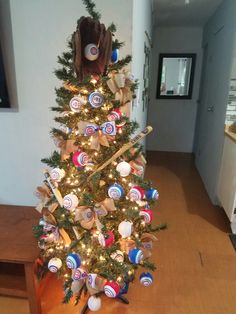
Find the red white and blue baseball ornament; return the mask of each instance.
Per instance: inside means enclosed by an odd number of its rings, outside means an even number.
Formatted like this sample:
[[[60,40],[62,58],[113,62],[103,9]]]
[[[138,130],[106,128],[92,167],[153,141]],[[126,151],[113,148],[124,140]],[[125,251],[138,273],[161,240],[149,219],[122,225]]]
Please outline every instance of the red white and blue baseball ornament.
[[[118,200],[124,196],[124,191],[123,187],[119,184],[115,184],[111,185],[108,189],[108,196],[113,199],[116,200]]]
[[[87,60],[92,61],[96,61],[99,56],[99,49],[97,45],[93,43],[89,43],[91,44],[86,45],[84,49],[84,55]]]
[[[50,176],[52,180],[56,182],[60,182],[65,176],[65,172],[64,169],[56,168],[52,169],[50,172]]]
[[[117,250],[111,254],[110,257],[114,260],[120,263],[123,263],[124,261],[124,255],[122,251],[118,250]]]
[[[91,311],[95,311],[94,312],[99,310],[101,307],[101,298],[99,297],[94,296],[90,296],[88,300],[88,307]]]
[[[146,198],[146,199],[151,200],[157,200],[159,198],[159,194],[157,190],[153,188],[151,188],[147,190],[145,194]]]
[[[88,162],[89,157],[88,156],[85,152],[79,151],[77,151],[73,153],[72,160],[73,164],[77,167],[82,168],[80,167],[85,167]]]
[[[71,193],[69,194],[67,194],[63,199],[63,207],[67,209],[68,210],[74,210],[78,205],[79,201],[76,195]]]
[[[93,108],[97,108],[101,107],[104,103],[104,97],[101,93],[97,92],[94,92],[89,95],[89,99],[88,99],[90,104]]]
[[[114,49],[112,52],[111,57],[111,62],[113,63],[117,63],[119,59],[119,50],[118,49]]]
[[[151,285],[153,282],[153,277],[149,272],[145,272],[141,274],[139,278],[141,284],[146,287]]]
[[[130,237],[131,233],[132,235],[133,227],[133,223],[129,221],[123,221],[119,224],[118,229],[118,231],[120,235],[124,238]]]
[[[100,233],[98,236],[98,241],[100,245],[104,247],[108,247],[112,245],[115,241],[115,237],[112,231],[107,231],[106,234],[104,234]]]
[[[88,277],[88,273],[83,269],[82,268],[79,268],[75,269],[75,270],[72,277],[74,281],[75,280],[82,280]]]
[[[51,258],[48,263],[48,268],[50,272],[56,273],[62,266],[62,262],[60,258],[54,257],[55,258]]]
[[[114,121],[119,120],[122,118],[122,113],[120,109],[118,108],[114,108],[108,116],[108,120],[110,121]]]
[[[107,281],[104,286],[104,291],[106,295],[107,296],[111,298],[116,298],[120,291],[120,286],[117,282],[113,281]]]
[[[139,264],[143,259],[144,258],[142,250],[135,248],[133,249],[131,249],[128,254],[128,257],[131,263],[134,264]]]
[[[129,175],[131,172],[131,167],[129,163],[125,161],[123,161],[119,163],[118,164],[116,167],[116,171],[119,172],[119,173],[121,177],[125,177]]]
[[[131,188],[129,192],[129,197],[131,201],[138,201],[143,199],[145,195],[145,191],[139,186],[135,186]]]
[[[71,134],[72,132],[72,128],[70,128],[65,125],[60,125],[59,128],[59,130],[66,134]]]
[[[80,254],[73,253],[71,253],[67,255],[66,260],[66,264],[69,269],[76,269],[80,267],[81,263],[81,259],[79,255]]]
[[[74,97],[70,100],[69,104],[71,111],[75,112],[79,112],[81,111],[81,107],[85,104],[86,101],[80,96],[76,96]]]
[[[153,214],[152,210],[148,209],[144,208],[146,209],[142,209],[139,213],[140,216],[144,219],[145,223],[150,224],[153,219]]]

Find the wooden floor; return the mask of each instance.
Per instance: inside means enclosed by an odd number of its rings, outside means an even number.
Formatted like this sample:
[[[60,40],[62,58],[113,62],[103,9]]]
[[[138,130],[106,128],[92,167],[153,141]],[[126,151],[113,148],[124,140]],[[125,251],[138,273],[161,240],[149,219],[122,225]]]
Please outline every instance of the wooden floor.
[[[155,223],[168,222],[168,229],[158,234],[159,241],[156,243],[152,258],[159,268],[155,273],[155,284],[148,288],[142,287],[137,280],[130,288],[128,296],[131,305],[124,305],[115,300],[103,297],[103,307],[98,313],[129,314],[236,314],[236,257],[235,252],[228,237],[229,230],[229,223],[223,211],[219,208],[211,205],[200,178],[195,168],[191,155],[187,154],[165,153],[149,153],[146,177],[151,179],[160,192],[160,200],[155,210]],[[51,280],[42,300],[43,314],[80,313],[81,306],[62,305],[60,301],[62,294],[59,281]],[[19,299],[0,298],[0,314],[28,314],[27,301]]]

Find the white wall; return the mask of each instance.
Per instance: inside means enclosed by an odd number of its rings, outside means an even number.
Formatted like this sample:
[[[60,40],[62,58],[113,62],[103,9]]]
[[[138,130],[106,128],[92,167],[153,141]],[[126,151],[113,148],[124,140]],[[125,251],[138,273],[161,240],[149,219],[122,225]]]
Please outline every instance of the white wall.
[[[141,130],[145,127],[147,123],[147,108],[143,108],[142,93],[144,88],[143,73],[143,65],[145,61],[144,46],[145,42],[148,47],[149,44],[145,31],[148,33],[150,38],[152,37],[152,19],[151,0],[133,0],[133,10],[132,33],[132,72],[134,76],[139,82],[139,89],[137,92],[137,100],[133,102],[134,104],[131,114],[131,119],[136,120],[139,124]],[[145,147],[145,140],[144,145]]]
[[[202,58],[202,51],[201,47],[202,37],[202,28],[194,28],[172,27],[168,28],[158,27],[154,30],[153,39],[154,43],[153,54],[153,62],[151,86],[151,101],[148,113],[148,123],[154,127],[154,132],[148,137],[147,144],[148,150],[173,151],[180,152],[192,152],[197,108],[197,104],[199,89]],[[172,100],[156,99],[156,93],[159,53],[197,53],[192,100]]]
[[[76,20],[83,15],[87,15],[81,1],[77,0],[66,1],[62,0],[10,0],[12,27],[12,32],[18,101],[18,112],[0,112],[0,141],[1,145],[0,164],[0,204],[34,205],[37,201],[33,194],[35,189],[43,180],[42,170],[44,166],[39,160],[43,157],[48,157],[55,148],[49,134],[53,121],[54,114],[50,112],[49,107],[55,105],[55,98],[54,87],[59,84],[52,71],[57,67],[57,55],[66,50],[66,41],[76,28]],[[132,1],[120,0],[107,1],[103,0],[96,0],[97,8],[102,14],[102,20],[106,25],[114,21],[118,28],[117,37],[122,41],[126,41],[126,47],[122,50],[123,55],[131,52],[132,35],[131,31]],[[8,0],[1,0],[2,4]]]

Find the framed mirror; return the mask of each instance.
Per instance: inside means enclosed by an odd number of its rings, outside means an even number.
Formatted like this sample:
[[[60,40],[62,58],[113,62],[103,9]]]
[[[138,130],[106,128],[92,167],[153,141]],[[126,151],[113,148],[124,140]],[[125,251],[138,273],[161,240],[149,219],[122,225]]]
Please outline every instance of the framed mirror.
[[[157,93],[156,97],[164,99],[191,99],[192,95],[193,84],[195,64],[196,60],[196,54],[191,54],[180,53],[176,54],[159,54],[159,65],[157,87]]]

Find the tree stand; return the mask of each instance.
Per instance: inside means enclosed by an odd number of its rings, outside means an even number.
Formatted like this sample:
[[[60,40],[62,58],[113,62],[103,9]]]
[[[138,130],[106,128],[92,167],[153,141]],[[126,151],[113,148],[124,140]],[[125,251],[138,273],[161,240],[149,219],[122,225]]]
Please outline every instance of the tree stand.
[[[121,302],[125,304],[129,304],[129,302],[127,298],[126,298],[122,295],[120,296],[119,296],[114,299],[118,300],[122,301]],[[88,302],[86,302],[81,312],[81,314],[86,314],[88,309]]]

